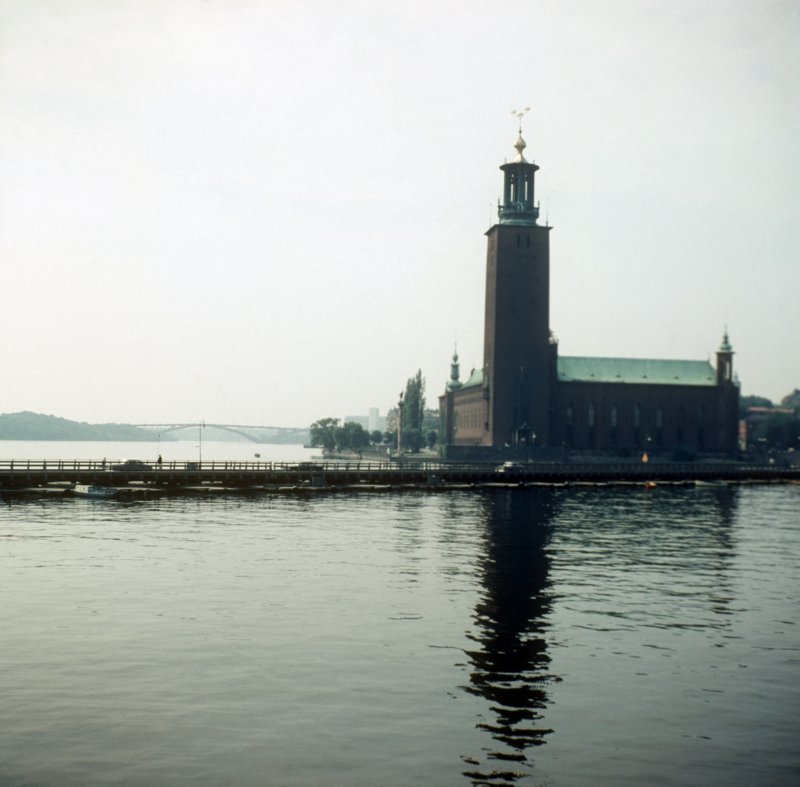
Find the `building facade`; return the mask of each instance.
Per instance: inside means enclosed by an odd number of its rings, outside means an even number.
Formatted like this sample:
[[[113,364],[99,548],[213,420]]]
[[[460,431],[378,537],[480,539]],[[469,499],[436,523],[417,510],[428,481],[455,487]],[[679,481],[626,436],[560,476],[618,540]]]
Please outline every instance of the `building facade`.
[[[454,354],[450,378],[440,399],[440,442],[446,456],[496,455],[499,451],[514,452],[569,450],[626,453],[637,451],[675,451],[733,456],[737,449],[739,385],[733,374],[733,351],[726,332],[716,356],[716,368],[709,361],[579,357],[559,356],[557,343],[549,325],[549,227],[538,225],[539,211],[535,198],[535,174],[539,167],[524,158],[525,142],[519,130],[514,160],[503,165],[503,195],[498,208],[498,222],[487,231],[484,355],[483,366],[461,382],[458,355]]]

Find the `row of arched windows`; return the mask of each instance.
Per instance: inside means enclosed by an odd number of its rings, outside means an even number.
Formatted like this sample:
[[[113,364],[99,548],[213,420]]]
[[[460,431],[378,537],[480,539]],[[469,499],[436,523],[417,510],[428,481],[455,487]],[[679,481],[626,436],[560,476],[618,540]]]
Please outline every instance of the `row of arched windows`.
[[[532,197],[532,184],[530,175],[524,173],[520,179],[516,172],[511,172],[508,181],[509,187],[507,200],[513,203],[520,202],[529,202]]]
[[[635,403],[632,407],[632,425],[636,428],[641,426],[642,407]],[[613,403],[609,410],[609,422],[612,428],[618,426],[619,410],[617,403]],[[587,406],[587,424],[591,427],[595,426],[596,420],[596,409],[595,404],[590,402]],[[565,411],[565,424],[569,426],[574,425],[575,411],[573,404],[568,402]],[[655,409],[655,427],[663,427],[664,413],[663,406],[659,404]],[[685,405],[679,404],[676,413],[677,423],[681,424],[685,422],[686,414]],[[696,413],[697,422],[703,422],[705,418],[705,408],[699,404]]]
[[[654,441],[659,448],[664,442],[665,411],[663,405],[657,404],[650,413],[650,419],[647,425],[648,431],[645,439]],[[643,443],[642,429],[646,412],[639,403],[629,404],[630,426],[632,431],[628,435],[634,446],[641,447]],[[597,448],[599,409],[593,401],[585,405],[586,442],[590,448]],[[607,410],[608,437],[611,447],[618,447],[618,432],[624,410],[616,403],[612,403]],[[683,443],[692,438],[687,429],[687,407],[679,403],[674,412],[674,442]],[[705,436],[705,409],[703,405],[698,405],[695,411],[695,431],[693,435],[694,441],[698,448],[704,448]],[[565,441],[569,444],[574,444],[576,416],[574,403],[568,403],[564,409]]]
[[[455,410],[455,421],[454,426],[455,430],[472,430],[480,428],[482,420],[482,408],[479,406]]]

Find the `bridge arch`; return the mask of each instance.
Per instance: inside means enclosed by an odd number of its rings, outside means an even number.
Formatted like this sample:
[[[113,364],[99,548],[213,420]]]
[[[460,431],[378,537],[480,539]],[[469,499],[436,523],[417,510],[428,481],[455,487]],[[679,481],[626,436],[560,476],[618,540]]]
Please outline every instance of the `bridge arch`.
[[[212,428],[232,433],[240,436],[253,443],[259,443],[260,441],[252,435],[246,432],[231,426],[210,423],[203,425],[202,424],[177,424],[163,427],[160,432],[162,435],[193,428],[198,428],[202,426],[205,428]]]

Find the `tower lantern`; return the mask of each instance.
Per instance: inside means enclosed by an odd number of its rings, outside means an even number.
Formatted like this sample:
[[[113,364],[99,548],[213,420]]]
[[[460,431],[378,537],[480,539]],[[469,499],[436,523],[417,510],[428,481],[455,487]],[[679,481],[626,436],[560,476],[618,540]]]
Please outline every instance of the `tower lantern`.
[[[540,211],[534,200],[534,177],[538,166],[526,160],[523,152],[527,145],[522,136],[522,118],[531,107],[526,107],[524,111],[512,113],[519,117],[518,137],[513,147],[517,152],[513,160],[504,164],[500,168],[504,173],[503,197],[498,206],[499,223],[520,226],[535,226]]]

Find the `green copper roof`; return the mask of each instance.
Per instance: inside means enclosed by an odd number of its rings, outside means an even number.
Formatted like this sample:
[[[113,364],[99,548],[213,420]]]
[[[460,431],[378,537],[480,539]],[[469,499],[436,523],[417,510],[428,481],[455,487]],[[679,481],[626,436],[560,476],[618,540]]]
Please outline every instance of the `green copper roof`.
[[[558,382],[586,382],[673,385],[710,386],[716,385],[716,371],[708,361],[678,360],[560,356],[558,360]],[[460,387],[465,388],[483,385],[483,369],[473,369],[469,378]]]
[[[593,382],[639,384],[710,386],[716,385],[716,372],[708,361],[586,357],[558,357],[558,382]]]
[[[483,369],[473,369],[471,372],[470,377],[463,383],[462,388],[470,387],[475,386],[481,386],[483,383]]]

